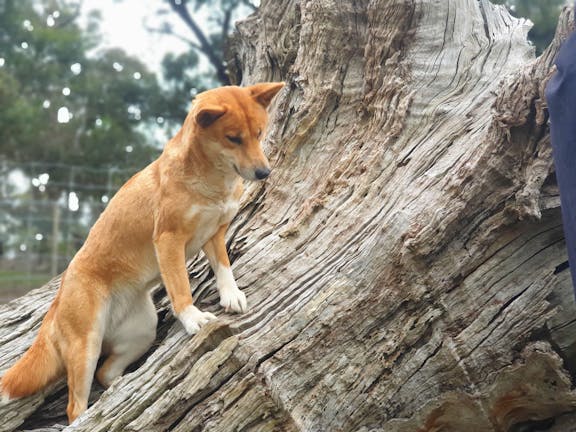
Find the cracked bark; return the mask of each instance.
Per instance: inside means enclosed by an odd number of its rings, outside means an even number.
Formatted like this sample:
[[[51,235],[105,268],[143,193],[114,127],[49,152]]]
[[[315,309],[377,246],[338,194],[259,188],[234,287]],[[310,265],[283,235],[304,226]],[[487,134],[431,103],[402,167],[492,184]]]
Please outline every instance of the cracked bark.
[[[248,296],[252,311],[242,316],[225,315],[220,309],[206,261],[201,257],[190,263],[191,285],[199,305],[222,318],[189,339],[172,315],[162,289],[155,294],[160,316],[156,347],[106,392],[94,388],[91,407],[74,425],[64,428],[65,392],[63,382],[39,395],[0,407],[0,430],[149,431],[464,431],[575,430],[576,397],[571,380],[576,368],[576,313],[566,262],[557,188],[554,179],[543,90],[560,43],[575,25],[569,8],[560,17],[557,35],[548,50],[536,60],[526,40],[527,24],[484,0],[269,1],[240,25],[233,47],[234,76],[246,83],[284,79],[288,84],[273,108],[267,144],[275,168],[268,183],[251,185],[229,234],[229,247],[237,280]],[[8,367],[29,345],[57,285],[56,281],[0,309],[0,371]]]

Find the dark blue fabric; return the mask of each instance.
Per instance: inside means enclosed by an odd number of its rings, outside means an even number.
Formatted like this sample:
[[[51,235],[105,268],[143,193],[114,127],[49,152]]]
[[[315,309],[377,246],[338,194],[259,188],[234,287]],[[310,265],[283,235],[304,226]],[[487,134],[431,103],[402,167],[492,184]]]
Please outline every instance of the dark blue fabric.
[[[550,117],[551,129],[551,136],[556,175],[560,191],[561,199],[562,214],[572,280],[576,293],[576,31],[565,42],[561,48],[556,61],[557,71],[548,84],[546,90],[546,95]]]

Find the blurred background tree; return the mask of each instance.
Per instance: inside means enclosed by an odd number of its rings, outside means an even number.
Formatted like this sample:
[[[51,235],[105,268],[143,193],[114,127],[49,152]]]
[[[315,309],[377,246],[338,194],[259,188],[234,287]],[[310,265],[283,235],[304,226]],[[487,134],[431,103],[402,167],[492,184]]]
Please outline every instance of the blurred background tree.
[[[543,52],[553,38],[561,8],[568,2],[565,0],[491,0],[492,3],[505,5],[514,16],[528,18],[535,24],[530,31],[528,36],[535,46],[537,55]]]
[[[62,0],[0,0],[0,287],[17,285],[22,273],[26,273],[28,286],[37,285],[37,281],[62,270],[81,244],[90,226],[118,187],[131,175],[155,158],[162,150],[153,137],[157,123],[163,123],[164,108],[170,105],[165,101],[156,75],[147,70],[146,66],[120,49],[93,50],[99,45],[98,14],[91,15],[87,28],[80,28],[78,21],[81,3]]]
[[[96,15],[89,31],[82,31],[75,22],[79,12],[79,4],[56,0],[35,1],[19,0],[1,0],[0,5],[0,136],[3,157],[14,162],[22,163],[26,173],[33,177],[40,171],[49,175],[50,181],[44,186],[48,195],[54,198],[60,195],[62,183],[70,180],[63,177],[57,165],[89,165],[94,168],[136,166],[144,165],[158,154],[158,149],[144,132],[144,125],[155,122],[162,113],[150,103],[161,99],[162,92],[155,76],[148,71],[145,66],[119,49],[111,50],[89,57],[86,53],[98,43]],[[101,182],[103,178],[94,178],[96,171],[78,171],[76,181],[87,183]],[[38,166],[40,161],[45,162],[45,167]],[[33,171],[27,169],[32,161]]]

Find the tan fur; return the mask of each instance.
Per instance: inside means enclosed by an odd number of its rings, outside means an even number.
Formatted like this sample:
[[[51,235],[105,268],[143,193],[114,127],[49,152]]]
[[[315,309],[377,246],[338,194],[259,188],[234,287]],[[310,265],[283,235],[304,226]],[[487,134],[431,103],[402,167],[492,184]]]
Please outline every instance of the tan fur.
[[[1,389],[4,397],[17,398],[33,394],[67,373],[69,392],[68,415],[70,423],[87,408],[87,401],[98,359],[101,354],[109,356],[95,375],[104,386],[123,373],[125,367],[146,352],[154,340],[157,318],[148,290],[161,276],[176,315],[190,334],[215,317],[194,307],[185,264],[186,258],[203,249],[215,273],[222,304],[228,311],[245,312],[246,300],[233,279],[224,241],[225,232],[236,212],[243,189],[242,179],[255,180],[266,176],[270,166],[259,144],[267,122],[266,108],[284,83],[264,83],[245,88],[224,87],[202,93],[196,99],[180,131],[169,141],[160,157],[128,181],[118,192],[93,227],[85,243],[69,265],[55,299],[41,326],[38,336],[29,350],[1,379]]]

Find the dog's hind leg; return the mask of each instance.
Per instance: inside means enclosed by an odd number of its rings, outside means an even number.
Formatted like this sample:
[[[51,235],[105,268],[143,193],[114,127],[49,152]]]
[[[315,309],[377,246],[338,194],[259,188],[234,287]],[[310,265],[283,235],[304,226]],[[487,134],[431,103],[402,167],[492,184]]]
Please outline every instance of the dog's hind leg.
[[[110,386],[114,379],[122,375],[126,367],[142,356],[150,347],[154,341],[156,336],[157,314],[150,295],[147,293],[135,299],[135,303],[126,316],[113,331],[110,335],[107,334],[104,343],[109,355],[97,372],[96,376],[99,382],[105,387]]]
[[[55,309],[53,334],[57,335],[56,344],[66,368],[69,397],[67,410],[68,418],[71,424],[87,408],[88,400],[95,371],[101,350],[103,334],[103,308],[104,302],[102,294],[105,290],[103,282],[90,276],[74,271],[69,267],[66,278],[61,287],[61,294],[57,299],[58,303]],[[91,290],[82,290],[81,287],[91,287]]]
[[[92,334],[85,338],[76,340],[68,345],[65,353],[67,373],[69,396],[67,411],[69,422],[71,423],[83,412],[87,409],[88,400],[95,370],[97,365],[101,344],[101,338],[97,335]]]

